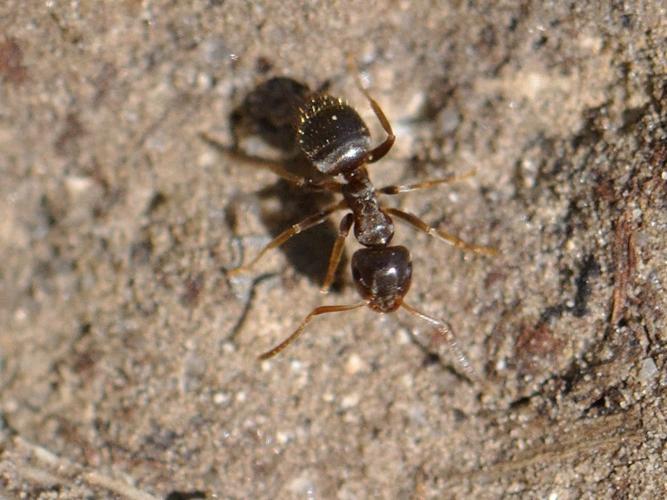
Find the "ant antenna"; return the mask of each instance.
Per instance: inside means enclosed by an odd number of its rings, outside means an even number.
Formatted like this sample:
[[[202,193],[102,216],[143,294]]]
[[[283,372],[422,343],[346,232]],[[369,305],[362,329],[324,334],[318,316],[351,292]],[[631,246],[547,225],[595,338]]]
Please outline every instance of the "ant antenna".
[[[276,355],[282,351],[302,334],[305,328],[310,322],[314,316],[330,313],[347,311],[359,308],[367,305],[367,301],[365,301],[354,304],[344,305],[333,305],[316,307],[307,315],[296,330],[288,337],[279,344],[270,350],[262,354],[257,358],[260,360],[266,360]]]
[[[424,313],[414,308],[405,302],[402,302],[401,306],[412,315],[417,317],[435,326],[437,332],[447,343],[449,348],[453,353],[459,365],[471,380],[477,382],[481,380],[477,373],[472,367],[467,357],[459,346],[456,338],[452,330],[447,323]]]

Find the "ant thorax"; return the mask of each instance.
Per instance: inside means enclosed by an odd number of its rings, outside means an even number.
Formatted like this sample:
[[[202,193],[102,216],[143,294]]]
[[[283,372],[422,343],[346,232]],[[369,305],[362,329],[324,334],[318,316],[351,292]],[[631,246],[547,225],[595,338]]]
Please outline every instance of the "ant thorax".
[[[351,173],[345,176],[347,183],[342,188],[343,196],[354,216],[354,234],[359,243],[367,247],[380,247],[387,246],[393,238],[394,232],[394,226],[392,220],[381,208],[375,190],[364,167],[359,167]]]

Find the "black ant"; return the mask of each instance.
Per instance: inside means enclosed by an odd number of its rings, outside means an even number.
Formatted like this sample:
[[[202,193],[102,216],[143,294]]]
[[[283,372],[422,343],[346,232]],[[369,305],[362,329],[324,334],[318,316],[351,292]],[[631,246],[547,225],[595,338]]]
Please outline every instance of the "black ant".
[[[394,233],[393,216],[429,235],[434,236],[460,249],[486,255],[497,254],[497,249],[468,243],[457,237],[430,226],[416,216],[395,208],[382,207],[377,195],[393,195],[453,182],[471,175],[429,180],[410,185],[392,185],[376,189],[369,178],[366,166],[383,158],[393,146],[395,138],[391,125],[379,105],[358,81],[359,86],[387,135],[382,143],[372,149],[369,129],[355,109],[341,99],[322,93],[316,93],[308,98],[299,110],[296,128],[298,147],[322,176],[322,181],[294,175],[277,162],[252,158],[257,162],[298,187],[308,187],[327,190],[342,194],[342,200],[288,228],[266,245],[252,261],[229,271],[231,276],[249,269],[268,251],[281,245],[295,235],[324,222],[333,212],[346,209],[350,211],[342,218],[321,291],[327,293],[332,283],[342,255],[345,239],[353,227],[355,239],[364,247],[353,254],[351,264],[353,280],[363,301],[353,304],[320,306],[313,309],[290,336],[270,350],[260,355],[259,359],[264,360],[275,356],[300,336],[313,317],[323,314],[347,311],[366,306],[379,313],[388,313],[401,308],[435,326],[438,332],[448,343],[461,365],[469,375],[473,373],[467,358],[457,345],[454,334],[446,323],[417,310],[403,300],[411,285],[412,265],[410,254],[405,246],[390,246]]]

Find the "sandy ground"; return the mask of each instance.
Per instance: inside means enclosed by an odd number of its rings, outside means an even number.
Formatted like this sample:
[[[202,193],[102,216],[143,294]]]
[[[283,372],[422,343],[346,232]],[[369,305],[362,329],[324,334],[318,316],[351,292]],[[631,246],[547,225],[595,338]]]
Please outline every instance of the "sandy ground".
[[[5,0],[0,6],[0,495],[10,498],[532,498],[657,498],[665,495],[666,424],[667,148],[667,12],[660,1],[618,3],[566,2],[417,2],[74,1]],[[468,381],[447,349],[426,326],[402,314],[382,316],[365,309],[317,319],[300,341],[276,359],[260,363],[255,357],[291,332],[311,307],[357,301],[347,263],[335,291],[323,298],[318,291],[338,220],[299,237],[283,251],[272,252],[250,272],[232,281],[224,271],[255,254],[272,236],[322,203],[204,141],[200,134],[269,158],[287,154],[262,138],[270,124],[248,122],[239,138],[233,118],[248,95],[273,76],[283,76],[348,99],[365,116],[378,142],[383,135],[345,62],[353,53],[365,81],[394,124],[399,139],[393,152],[370,171],[376,184],[412,182],[476,169],[475,177],[451,186],[393,197],[388,201],[470,241],[497,246],[502,254],[492,259],[461,252],[399,224],[395,241],[411,247],[415,277],[408,298],[414,306],[449,321],[483,382]],[[259,109],[270,114],[272,103],[261,102]]]

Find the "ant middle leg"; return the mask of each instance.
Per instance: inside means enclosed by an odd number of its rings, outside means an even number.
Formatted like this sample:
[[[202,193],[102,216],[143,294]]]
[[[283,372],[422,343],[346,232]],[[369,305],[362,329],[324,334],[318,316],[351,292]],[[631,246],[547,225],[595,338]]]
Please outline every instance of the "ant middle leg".
[[[345,305],[339,305],[321,306],[314,309],[307,315],[296,330],[288,337],[275,347],[259,356],[259,360],[266,360],[276,355],[282,351],[302,334],[305,328],[312,319],[314,317],[318,315],[336,312],[342,312],[347,311],[365,306],[367,302],[360,302],[360,303]]]
[[[437,186],[449,184],[467,179],[475,175],[475,170],[470,171],[459,175],[453,175],[448,177],[436,179],[432,179],[409,185],[391,185],[385,186],[377,190],[377,193],[388,195],[395,195],[401,193],[409,192],[422,189],[425,189]]]
[[[323,210],[304,219],[298,223],[294,224],[282,232],[265,246],[261,250],[256,257],[249,262],[236,268],[229,270],[228,274],[233,276],[249,270],[253,266],[270,250],[280,246],[294,236],[304,231],[322,223],[335,211],[345,208],[348,204],[343,200]]]
[[[351,227],[354,221],[354,217],[352,213],[347,213],[340,223],[338,236],[337,237],[332,250],[325,279],[321,288],[320,293],[327,294],[332,283],[342,255],[345,240],[349,233]]]
[[[455,247],[465,251],[470,251],[479,254],[492,256],[498,254],[498,250],[492,247],[475,245],[467,242],[454,235],[430,226],[418,217],[414,215],[395,208],[386,208],[385,211],[390,214],[413,226],[415,228],[427,234],[438,238]]]

